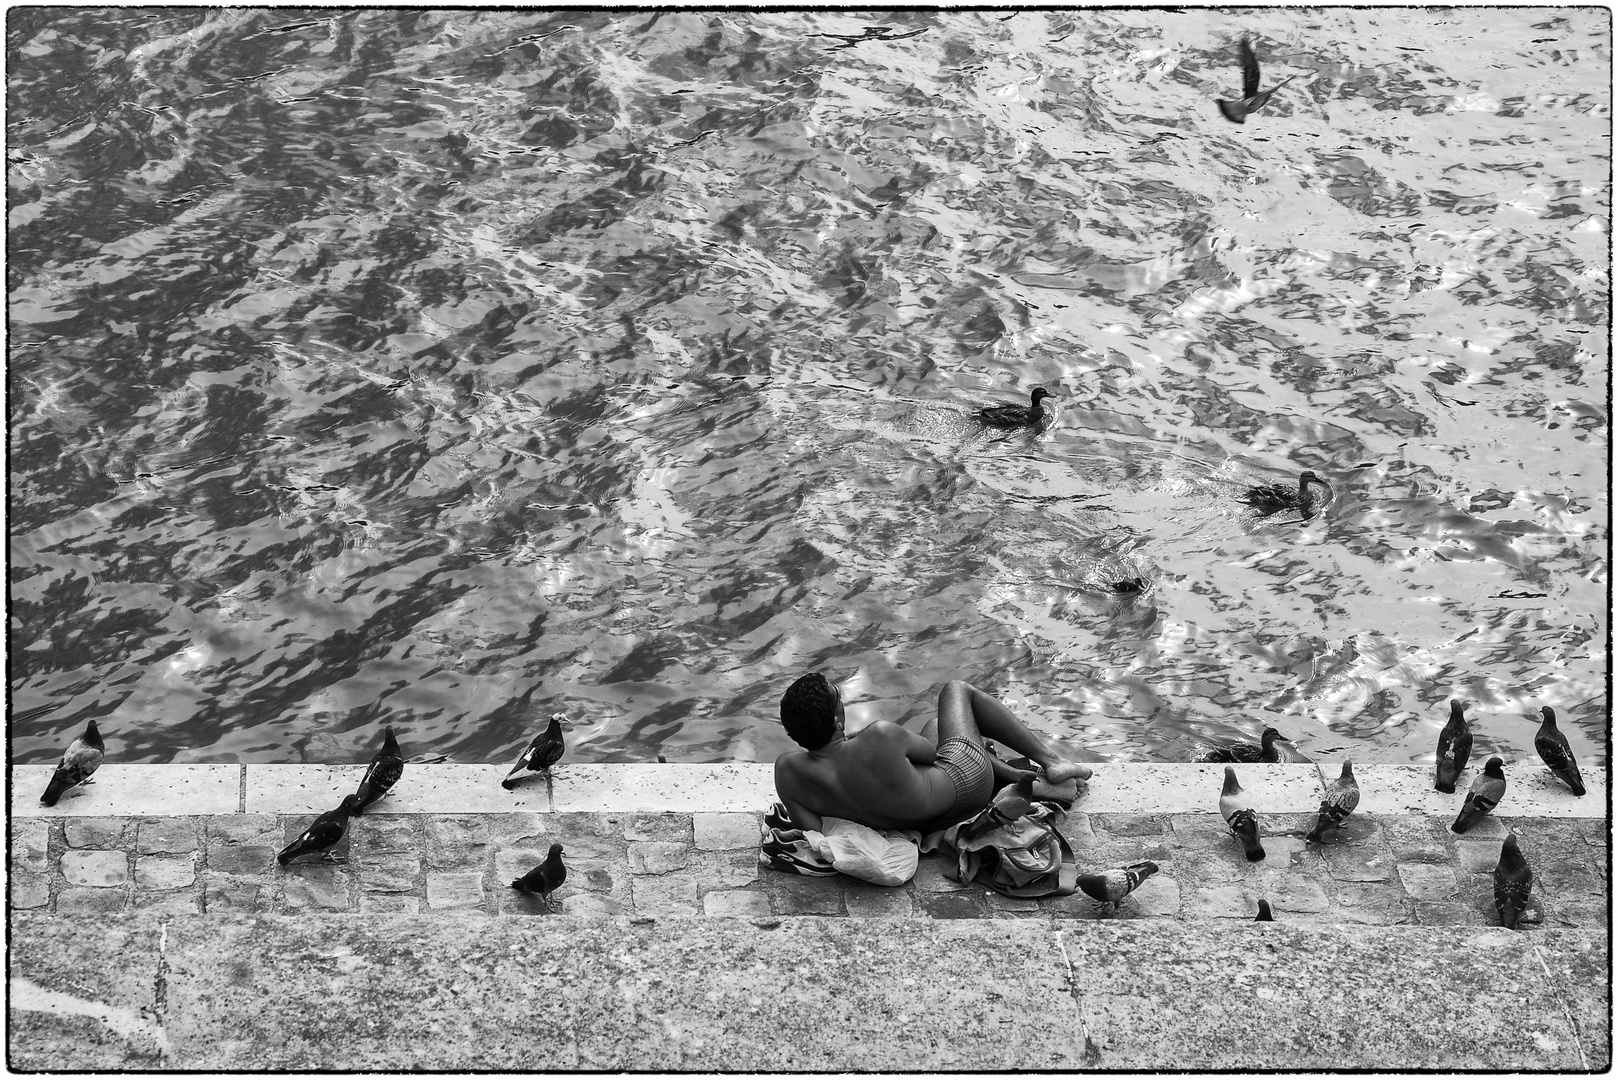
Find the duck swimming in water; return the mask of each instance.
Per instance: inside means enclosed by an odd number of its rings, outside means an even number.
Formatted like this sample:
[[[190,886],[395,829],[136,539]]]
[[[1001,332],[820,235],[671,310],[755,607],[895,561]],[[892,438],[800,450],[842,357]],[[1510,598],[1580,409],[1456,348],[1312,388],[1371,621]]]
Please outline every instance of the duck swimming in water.
[[[1309,519],[1317,508],[1332,497],[1332,488],[1313,471],[1307,470],[1301,473],[1296,489],[1284,484],[1257,485],[1249,488],[1238,500],[1266,515],[1273,514],[1285,510],[1297,510],[1305,520]],[[1319,495],[1311,491],[1312,486],[1322,490]]]
[[[1004,429],[1013,429],[1021,427],[1043,427],[1048,420],[1041,404],[1043,399],[1052,396],[1043,386],[1032,389],[1030,406],[1003,405],[981,408],[976,415],[979,421],[987,426]]]

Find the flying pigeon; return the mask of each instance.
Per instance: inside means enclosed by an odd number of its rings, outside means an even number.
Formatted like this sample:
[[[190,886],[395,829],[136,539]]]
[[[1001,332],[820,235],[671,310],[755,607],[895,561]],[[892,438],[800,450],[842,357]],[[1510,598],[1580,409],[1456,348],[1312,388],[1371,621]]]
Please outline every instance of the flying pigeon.
[[[1219,810],[1230,829],[1241,841],[1248,861],[1252,862],[1264,859],[1265,854],[1259,838],[1258,814],[1248,803],[1233,768],[1227,765],[1224,774],[1224,782],[1219,802]]]
[[[303,855],[321,852],[323,859],[333,859],[328,850],[339,843],[346,832],[350,817],[357,803],[358,795],[345,795],[337,808],[322,814],[296,839],[278,854],[278,862],[283,866]]]
[[[1270,903],[1267,899],[1262,898],[1258,900],[1258,910],[1254,921],[1258,922],[1267,921],[1275,921],[1273,915]]]
[[[1532,870],[1522,853],[1515,832],[1509,832],[1502,846],[1500,857],[1494,872],[1494,902],[1503,927],[1515,930],[1531,893],[1533,875]]]
[[[1340,828],[1357,806],[1360,799],[1360,791],[1349,760],[1342,764],[1341,775],[1327,786],[1324,799],[1320,806],[1317,823],[1313,831],[1308,834],[1306,840],[1319,842],[1323,833],[1327,828]]]
[[[1275,92],[1296,76],[1290,76],[1266,91],[1259,92],[1260,74],[1256,56],[1248,40],[1243,37],[1239,45],[1243,76],[1242,99],[1237,101],[1216,100],[1216,105],[1226,119],[1238,124],[1244,123],[1245,116],[1262,108]]]
[[[1450,703],[1451,711],[1449,719],[1440,733],[1437,745],[1437,758],[1435,784],[1437,790],[1444,793],[1454,793],[1457,780],[1467,764],[1472,749],[1472,736],[1464,716],[1464,707],[1458,699],[1452,699]]]
[[[1498,805],[1506,790],[1506,780],[1503,770],[1503,760],[1498,757],[1490,757],[1487,762],[1483,773],[1475,778],[1451,831],[1462,834],[1476,824]]]
[[[512,881],[510,887],[532,895],[540,895],[549,910],[551,893],[565,883],[567,871],[562,859],[563,847],[560,843],[553,843],[550,847],[547,856],[540,864],[523,876]]]
[[[1100,873],[1079,875],[1076,886],[1087,895],[1101,903],[1103,914],[1111,914],[1118,904],[1160,868],[1153,861],[1142,861],[1129,864],[1125,867],[1106,870]]]
[[[565,745],[560,723],[567,717],[559,712],[551,715],[547,729],[535,737],[520,756],[502,783],[503,787],[509,790],[515,788],[524,777],[520,777],[519,773],[540,772],[549,773],[550,768],[563,756]]]
[[[73,741],[64,753],[60,763],[54,771],[41,800],[44,806],[54,806],[63,794],[74,786],[90,783],[92,774],[98,769],[104,759],[104,745],[95,720],[90,719],[83,735]]]
[[[366,807],[385,796],[400,778],[405,764],[392,727],[384,728],[384,739],[382,747],[373,758],[356,791],[356,802],[353,809],[354,815],[361,815]]]
[[[1566,736],[1557,728],[1555,712],[1549,707],[1542,707],[1543,722],[1534,739],[1534,746],[1541,759],[1555,775],[1567,783],[1576,796],[1582,796],[1587,792]]]

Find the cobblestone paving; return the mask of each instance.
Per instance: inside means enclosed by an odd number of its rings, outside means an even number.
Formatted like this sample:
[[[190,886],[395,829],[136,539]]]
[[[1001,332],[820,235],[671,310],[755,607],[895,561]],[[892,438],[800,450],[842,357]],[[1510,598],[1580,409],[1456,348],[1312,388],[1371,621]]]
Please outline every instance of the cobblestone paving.
[[[313,821],[313,815],[223,815],[210,817],[13,819],[10,888],[13,907],[70,916],[140,909],[180,912],[476,912],[489,916],[543,916],[545,904],[510,888],[508,883],[540,862],[552,841],[564,843],[569,874],[553,908],[569,915],[646,917],[703,915],[763,919],[791,916],[1059,919],[1100,917],[1098,905],[1083,895],[1035,900],[1009,898],[949,879],[939,856],[923,856],[916,878],[901,888],[882,888],[844,877],[807,878],[758,865],[759,816],[751,813],[390,815],[374,813],[355,820],[331,863],[308,857],[281,869],[275,854]],[[1266,822],[1266,860],[1252,865],[1213,815],[1128,815],[1072,813],[1062,825],[1084,872],[1150,858],[1161,867],[1111,918],[1251,919],[1263,895],[1280,921],[1495,926],[1491,875],[1507,828],[1515,828],[1535,874],[1533,899],[1524,927],[1604,927],[1608,922],[1609,855],[1605,820],[1489,819],[1468,835],[1456,837],[1438,817],[1355,817],[1324,846],[1303,842],[1314,815],[1272,815]]]

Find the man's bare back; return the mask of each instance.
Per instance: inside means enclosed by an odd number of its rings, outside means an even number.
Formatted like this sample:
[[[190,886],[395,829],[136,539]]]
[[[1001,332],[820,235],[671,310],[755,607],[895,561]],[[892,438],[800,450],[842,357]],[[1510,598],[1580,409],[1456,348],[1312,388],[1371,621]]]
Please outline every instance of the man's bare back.
[[[1016,774],[984,751],[985,734],[1038,763],[1048,784],[1061,786],[1090,777],[1087,766],[1057,757],[998,701],[967,683],[951,680],[940,693],[938,717],[922,735],[885,721],[876,721],[851,736],[844,734],[845,715],[840,693],[818,674],[802,677],[782,699],[782,723],[805,750],[786,752],[776,760],[776,790],[798,828],[820,830],[822,817],[835,816],[880,829],[941,827],[942,819],[967,816],[989,802],[996,775]]]

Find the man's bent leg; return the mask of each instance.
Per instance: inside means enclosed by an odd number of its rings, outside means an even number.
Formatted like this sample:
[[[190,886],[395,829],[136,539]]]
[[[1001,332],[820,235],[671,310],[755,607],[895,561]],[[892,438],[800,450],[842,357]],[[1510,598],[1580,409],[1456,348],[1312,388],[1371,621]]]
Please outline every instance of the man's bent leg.
[[[952,680],[944,686],[939,698],[937,731],[939,742],[955,737],[967,738],[980,744],[984,738],[991,738],[1033,761],[1044,769],[1044,779],[1054,785],[1071,778],[1088,779],[1092,773],[1089,767],[1077,762],[1068,761],[1055,754],[999,701],[964,681]]]

